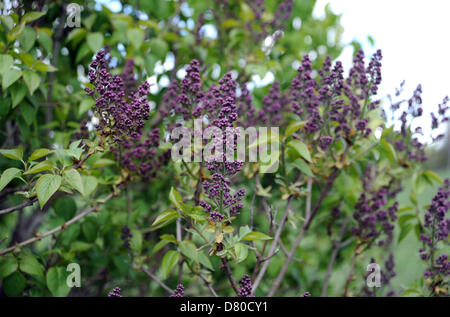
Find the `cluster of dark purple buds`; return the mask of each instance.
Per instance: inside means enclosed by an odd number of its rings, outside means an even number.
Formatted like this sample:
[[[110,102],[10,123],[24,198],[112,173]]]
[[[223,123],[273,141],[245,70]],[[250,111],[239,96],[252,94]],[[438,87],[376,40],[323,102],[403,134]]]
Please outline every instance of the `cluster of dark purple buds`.
[[[129,171],[137,173],[145,180],[155,177],[157,171],[163,166],[167,165],[170,159],[170,151],[166,151],[161,153],[157,151],[159,144],[160,133],[159,129],[156,128],[149,132],[147,136],[139,141],[128,140],[122,144],[122,148],[121,151],[114,151],[116,158],[121,164],[121,166],[126,167]]]
[[[264,96],[262,100],[262,109],[258,112],[257,117],[258,122],[265,126],[279,126],[282,120],[284,111],[287,110],[290,105],[290,99],[280,91],[280,85],[277,80],[271,87],[268,95]]]
[[[129,139],[136,140],[140,140],[145,123],[149,118],[149,114],[150,108],[147,97],[149,90],[149,84],[145,80],[131,95],[127,95],[124,89],[123,79],[118,75],[113,75],[109,72],[105,50],[100,50],[91,64],[88,74],[90,82],[95,89],[85,88],[87,94],[95,99],[95,103],[94,110],[99,120],[99,124],[98,129],[106,136],[111,136],[114,142],[120,144]]]
[[[396,138],[390,141],[395,147],[398,152],[404,152],[409,160],[422,163],[426,161],[427,157],[425,151],[425,144],[419,141],[419,136],[423,136],[423,129],[419,126],[411,130],[411,128],[415,119],[423,116],[422,96],[422,89],[421,85],[418,85],[409,99],[405,99],[393,102],[391,95],[390,97],[392,118],[400,120],[401,126]],[[438,105],[438,109],[437,113],[431,113],[431,130],[436,131],[440,125],[449,121],[450,117],[446,114],[450,108],[448,105],[449,98],[445,97],[442,103]],[[442,140],[445,136],[444,134],[435,135],[432,131],[431,137],[434,142]],[[398,98],[403,90],[403,82],[401,88],[397,90],[396,95]],[[401,106],[406,102],[407,106],[406,110],[401,110]],[[396,114],[401,111],[400,115]]]
[[[383,239],[378,240],[378,246],[389,245],[392,241],[393,237],[394,223],[397,218],[396,212],[398,209],[398,201],[386,209],[387,200],[390,195],[388,187],[383,187],[370,197],[367,197],[367,193],[362,193],[358,201],[355,206],[356,211],[354,212],[353,216],[358,225],[352,229],[353,234],[359,237],[365,242],[370,243],[378,238],[383,233],[386,237],[383,241]]]
[[[126,63],[120,76],[122,79],[125,92],[129,95],[134,91],[137,85],[137,81],[136,81],[134,69],[135,65],[133,59],[127,59]]]
[[[247,89],[247,84],[243,84],[241,88],[241,92],[238,98],[238,109],[237,107],[238,118],[237,125],[245,128],[257,125],[257,119],[256,110],[253,104],[251,92]]]
[[[128,226],[124,225],[121,230],[122,234],[121,233],[121,238],[123,241],[123,245],[125,248],[129,248],[130,246],[130,240],[133,236]]]
[[[311,296],[310,292],[305,292],[299,297],[311,297]]]
[[[254,297],[254,296],[252,292],[252,283],[250,278],[246,273],[239,282],[240,286],[239,291],[239,296],[242,297]]]
[[[447,217],[447,213],[450,209],[450,182],[447,178],[444,183],[444,187],[440,188],[434,197],[424,217],[424,232],[420,235],[420,239],[423,243],[423,248],[420,249],[420,256],[422,260],[429,261],[430,267],[425,271],[424,275],[426,278],[430,278],[436,275],[442,275],[446,276],[450,274],[450,264],[448,258],[448,254],[442,254],[435,259],[435,254],[438,248],[438,244],[442,241],[447,242],[450,230],[450,218]]]
[[[119,287],[115,287],[108,295],[108,297],[122,297],[121,293],[120,295],[121,289]]]
[[[184,295],[184,286],[181,284],[179,284],[170,296],[171,297],[183,297]]]
[[[94,111],[99,120],[98,128],[104,137],[108,137],[111,142],[112,151],[120,165],[132,172],[139,174],[142,178],[147,179],[154,176],[156,171],[170,160],[170,152],[157,153],[160,134],[159,129],[152,130],[147,136],[143,137],[145,124],[149,117],[150,106],[147,97],[149,90],[149,85],[147,81],[142,82],[137,88],[134,72],[134,60],[128,60],[121,75],[111,75],[108,66],[108,50],[100,50],[96,55],[94,61],[90,64],[89,79],[94,88],[85,88],[86,92],[95,99]]]
[[[204,181],[202,185],[205,193],[214,204],[215,208],[213,209],[211,205],[205,201],[201,201],[200,204],[205,212],[209,213],[213,222],[219,222],[223,220],[223,215],[218,210],[225,212],[228,210],[230,215],[237,215],[244,206],[241,202],[245,195],[245,189],[239,189],[232,195],[230,185],[231,183],[229,179],[218,173],[213,173],[211,181]]]
[[[185,120],[189,119],[192,117],[199,118],[202,114],[201,101],[204,95],[201,89],[201,80],[198,60],[192,60],[186,70],[186,74],[179,86],[177,80],[172,81],[162,97],[163,104],[160,108],[161,115],[165,116],[170,113],[182,115]]]
[[[241,170],[243,162],[227,157],[227,148],[234,152],[237,148],[237,142],[238,131],[235,127],[238,118],[237,99],[236,95],[237,85],[230,73],[225,74],[218,82],[218,86],[212,85],[207,91],[202,90],[202,85],[198,61],[193,59],[186,70],[186,75],[179,86],[176,80],[171,83],[163,97],[164,106],[161,114],[171,113],[182,116],[184,120],[192,118],[206,118],[209,123],[207,127],[219,129],[223,137],[212,137],[212,157],[205,157],[205,166],[212,173],[211,181],[204,181],[202,185],[205,193],[214,204],[214,208],[208,203],[204,201],[200,202],[205,212],[210,213],[212,222],[220,222],[223,218],[223,212],[228,210],[230,215],[237,214],[243,206],[240,202],[245,194],[243,188],[232,195],[230,185],[230,178]]]

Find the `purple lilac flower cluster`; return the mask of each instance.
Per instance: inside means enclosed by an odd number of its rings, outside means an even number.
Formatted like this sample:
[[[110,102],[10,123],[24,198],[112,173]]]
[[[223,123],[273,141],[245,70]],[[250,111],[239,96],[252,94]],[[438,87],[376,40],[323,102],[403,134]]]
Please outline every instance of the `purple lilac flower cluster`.
[[[149,85],[147,81],[142,82],[137,88],[134,72],[134,60],[128,60],[121,75],[111,75],[108,68],[107,55],[107,50],[99,50],[90,66],[89,77],[90,82],[94,88],[85,88],[87,94],[95,99],[94,114],[100,119],[97,127],[104,137],[108,137],[112,142],[112,151],[120,165],[132,172],[137,173],[145,179],[152,177],[161,166],[167,163],[170,157],[170,152],[161,153],[157,155],[156,149],[159,145],[160,129],[153,129],[147,136],[143,137],[145,124],[149,117],[150,106],[147,97],[149,90]]]
[[[365,117],[367,111],[377,107],[380,101],[372,101],[371,97],[376,95],[381,79],[381,50],[375,53],[366,67],[364,60],[365,58],[363,51],[359,51],[354,58],[354,63],[347,78],[343,77],[344,70],[341,62],[337,61],[333,67],[330,56],[326,58],[319,72],[319,80],[315,79],[313,75],[312,63],[308,55],[304,56],[301,65],[298,69],[298,75],[292,80],[290,93],[292,111],[302,119],[307,121],[304,131],[308,136],[324,129],[327,134],[331,133],[332,126],[329,122],[336,122],[334,129],[335,135],[343,135],[347,138],[358,133],[364,137],[370,136],[371,130],[368,126],[369,118]],[[320,137],[318,141],[321,148],[325,150],[329,147],[333,140],[332,136],[326,135]],[[323,115],[319,110],[319,105],[324,105]]]
[[[170,296],[171,297],[183,297],[184,295],[184,286],[181,284],[179,284]]]
[[[271,87],[268,95],[264,96],[262,100],[263,108],[257,113],[257,118],[262,125],[269,126],[279,126],[282,119],[282,115],[284,111],[289,107],[290,102],[289,98],[280,91],[280,84],[277,80]]]
[[[442,254],[436,257],[436,253],[438,249],[438,244],[442,242],[448,242],[448,238],[450,230],[450,218],[447,217],[447,213],[450,209],[450,182],[447,178],[444,183],[444,187],[440,188],[434,197],[424,217],[424,232],[420,235],[420,239],[423,243],[423,247],[419,250],[421,259],[429,262],[429,267],[424,274],[425,278],[432,278],[438,275],[446,276],[450,275],[450,263],[448,258],[448,254]]]
[[[106,50],[100,50],[91,64],[88,74],[90,82],[95,89],[85,88],[88,95],[95,98],[95,103],[94,110],[99,120],[99,128],[103,135],[112,137],[114,142],[119,144],[130,138],[133,140],[139,140],[141,136],[145,121],[149,119],[149,115],[150,107],[147,98],[149,91],[149,84],[145,80],[132,95],[127,95],[124,90],[123,79],[118,75],[113,75],[109,72],[107,62],[105,58]]]
[[[203,105],[210,121],[210,126],[219,128],[222,132],[222,138],[217,138],[213,140],[215,149],[222,149],[219,153],[220,157],[213,156],[206,159],[206,166],[212,174],[211,181],[204,181],[202,185],[204,190],[208,197],[215,205],[213,212],[222,213],[228,211],[229,215],[239,214],[239,210],[243,208],[243,204],[239,202],[245,197],[245,189],[239,189],[232,195],[230,185],[231,183],[230,178],[241,170],[244,162],[227,157],[225,149],[230,148],[234,151],[237,147],[235,138],[228,137],[230,132],[233,135],[237,135],[234,125],[238,118],[236,102],[236,83],[232,78],[229,72],[223,78],[219,80],[219,87],[213,86],[205,93]],[[202,200],[202,205],[206,212],[211,212],[212,206]],[[215,213],[215,221],[221,218]]]
[[[125,248],[129,248],[130,246],[130,240],[133,236],[128,226],[124,225],[121,230],[122,234],[121,233],[121,238],[123,241],[123,245]]]
[[[425,144],[418,139],[424,135],[423,130],[421,126],[417,126],[413,129],[415,119],[423,116],[422,96],[422,86],[418,85],[410,98],[397,101],[393,101],[392,97],[388,96],[391,104],[390,106],[392,115],[392,119],[398,118],[401,123],[400,131],[395,134],[395,138],[390,137],[390,141],[399,153],[405,153],[406,158],[414,162],[425,162],[427,158],[425,151]],[[438,131],[440,125],[449,121],[450,117],[447,113],[450,108],[448,105],[449,98],[445,97],[442,103],[438,105],[438,111],[435,113],[431,112],[431,139],[435,142],[443,139],[446,135],[442,134],[435,135],[435,131]],[[397,89],[395,96],[398,98],[403,90],[404,83],[402,83],[400,89]],[[397,117],[399,111],[402,113]],[[408,106],[402,107],[403,104]]]
[[[200,117],[202,113],[201,101],[204,95],[201,89],[201,85],[202,85],[199,68],[200,64],[198,60],[192,60],[186,70],[186,74],[179,86],[177,80],[173,80],[162,97],[163,105],[159,110],[161,115],[165,116],[170,113],[179,114],[186,120],[192,117]]]
[[[374,241],[383,233],[387,237],[383,240],[379,240],[377,245],[389,245],[392,241],[393,238],[394,222],[397,218],[396,212],[398,209],[398,203],[397,201],[389,207],[385,208],[389,194],[390,194],[387,185],[376,192],[368,198],[366,193],[362,193],[358,201],[355,206],[356,211],[354,212],[353,216],[359,226],[352,228],[353,234],[357,236],[369,244]]]
[[[239,294],[240,297],[254,297],[253,293],[252,292],[252,283],[250,278],[246,273],[239,282],[240,285]]]
[[[115,287],[108,295],[108,297],[121,297],[123,296],[119,293],[121,293],[121,289],[119,287]]]

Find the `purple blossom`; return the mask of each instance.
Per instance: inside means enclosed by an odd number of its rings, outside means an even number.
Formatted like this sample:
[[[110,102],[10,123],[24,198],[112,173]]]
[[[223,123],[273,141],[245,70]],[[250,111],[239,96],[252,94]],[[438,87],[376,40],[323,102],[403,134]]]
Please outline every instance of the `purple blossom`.
[[[120,295],[121,291],[120,287],[115,287],[108,295],[108,297],[122,297],[122,296],[121,293]]]
[[[184,286],[181,284],[179,284],[170,296],[171,297],[183,297],[184,295]]]
[[[246,273],[239,282],[240,285],[239,294],[240,297],[254,297],[253,293],[252,292],[252,283],[250,278]]]

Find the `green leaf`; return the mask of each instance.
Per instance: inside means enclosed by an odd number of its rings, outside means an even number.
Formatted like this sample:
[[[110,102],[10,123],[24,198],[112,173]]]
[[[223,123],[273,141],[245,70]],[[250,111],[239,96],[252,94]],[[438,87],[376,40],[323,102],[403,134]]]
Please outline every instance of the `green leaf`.
[[[173,268],[178,262],[180,255],[178,251],[171,250],[166,253],[163,258],[161,264],[161,269],[163,276],[165,280],[169,275]]]
[[[39,87],[40,83],[40,76],[36,73],[32,71],[26,70],[25,70],[23,74],[23,78],[28,89],[30,93],[30,95],[33,95],[34,91]]]
[[[25,29],[25,23],[21,22],[23,23],[18,24],[13,28],[9,31],[8,36],[8,41],[11,42],[18,38],[23,32]]]
[[[56,199],[52,205],[55,212],[58,217],[60,217],[65,221],[66,221],[70,219],[75,215],[77,208],[75,200],[71,197],[66,196],[64,197],[60,197]]]
[[[287,145],[288,146],[295,150],[300,156],[306,160],[306,161],[311,162],[311,156],[307,146],[302,142],[299,140],[298,140],[295,139],[288,142]]]
[[[20,261],[20,265],[19,267],[21,271],[30,275],[38,277],[38,278],[43,280],[44,278],[44,269],[42,265],[34,256],[30,255],[24,255]]]
[[[263,233],[259,232],[251,232],[242,237],[242,240],[249,241],[270,240],[273,239],[269,236]]]
[[[35,174],[43,171],[50,170],[55,168],[55,164],[51,161],[49,160],[45,160],[41,162],[40,162],[37,164],[32,166],[28,171],[24,172],[24,175]]]
[[[48,270],[46,277],[47,286],[53,296],[58,297],[63,297],[67,296],[71,289],[67,285],[67,281],[66,281],[68,274],[64,267],[53,267]]]
[[[174,206],[180,210],[182,210],[182,200],[180,195],[172,186],[169,195],[169,199]]]
[[[412,219],[415,219],[416,217],[416,215],[410,214],[405,214],[407,215],[403,215],[398,218],[398,223],[400,227],[404,227],[402,226],[407,222]]]
[[[27,87],[20,82],[18,82],[9,88],[12,100],[12,107],[14,108],[21,102],[22,102],[27,93]]]
[[[36,20],[45,15],[48,12],[28,12],[22,17],[22,21],[26,23],[28,23]]]
[[[127,30],[127,38],[130,42],[136,48],[134,49],[139,49],[143,43],[145,38],[145,33],[143,29],[139,28],[131,28]]]
[[[38,41],[41,46],[49,53],[52,52],[53,42],[53,41],[50,35],[45,31],[41,29],[38,32]]]
[[[439,184],[443,184],[443,182],[439,175],[438,175],[434,172],[430,170],[428,170],[423,172],[423,175],[429,179],[429,180],[433,180],[437,182]]]
[[[40,177],[37,182],[35,187],[41,210],[45,204],[51,197],[59,188],[61,184],[62,178],[60,175],[46,174]]]
[[[95,191],[96,187],[97,189],[98,182],[97,178],[93,176],[88,175],[90,176],[83,175],[82,178],[84,191],[84,195],[87,197],[88,196]]]
[[[17,259],[11,256],[7,256],[9,257],[0,258],[0,280],[2,280],[16,271],[18,267]]]
[[[35,61],[31,67],[33,69],[42,72],[54,72],[58,70],[57,68],[49,64],[47,64],[41,61]]]
[[[248,248],[245,244],[241,243],[237,243],[234,248],[238,263],[243,261],[247,258],[248,254]]]
[[[1,154],[10,159],[21,161],[23,157],[23,151],[21,148],[17,148],[15,149],[0,149],[0,154]]]
[[[14,60],[12,56],[10,55],[8,55],[0,54],[0,74],[2,75],[8,71],[11,67],[13,64]]]
[[[284,137],[285,139],[287,138],[303,127],[308,122],[306,121],[296,121],[289,124],[286,129]]]
[[[93,244],[81,241],[74,241],[73,243],[72,241],[70,248],[70,252],[76,253],[79,252],[84,252],[92,248],[93,246]]]
[[[30,156],[29,159],[29,161],[33,161],[43,157],[49,154],[54,152],[55,151],[51,150],[45,148],[41,148],[34,151],[33,152]]]
[[[174,219],[178,218],[180,216],[178,212],[175,210],[171,209],[167,209],[159,214],[153,223],[152,226],[155,226],[164,222],[169,222]]]
[[[168,47],[167,43],[163,40],[158,38],[154,38],[150,43],[151,53],[157,57],[159,59],[164,59],[168,49]]]
[[[133,229],[131,232],[132,236],[130,240],[130,248],[135,251],[139,253],[141,252],[143,243],[143,236],[141,232],[139,230]]]
[[[401,230],[399,235],[398,242],[399,243],[407,236],[412,229],[413,228],[412,224],[409,223],[401,227]]]
[[[73,168],[64,171],[63,174],[64,179],[69,185],[75,189],[81,194],[84,196],[84,187],[83,182],[81,176],[77,170]]]
[[[26,26],[24,31],[19,38],[20,45],[23,49],[24,52],[28,52],[34,45],[36,40],[36,33],[34,29],[32,27]]]
[[[92,168],[100,168],[106,166],[112,165],[116,163],[115,161],[110,159],[104,158],[99,158],[92,164]]]
[[[64,150],[65,153],[70,156],[76,159],[76,160],[80,160],[81,156],[83,152],[83,148],[79,146],[81,142],[81,140],[77,140],[79,141],[75,141],[70,144],[69,149]]]
[[[94,100],[90,98],[88,99],[86,98],[85,100],[84,98],[79,107],[78,115],[81,115],[88,111],[88,110],[92,108],[92,107],[95,103],[95,101]]]
[[[7,168],[2,174],[0,178],[0,191],[1,191],[15,178],[20,176],[22,172],[23,171],[17,168]]]
[[[213,267],[211,262],[208,256],[203,253],[204,252],[199,252],[199,262],[204,266],[213,271],[214,271],[214,267]]]
[[[22,72],[20,70],[12,69],[12,68],[3,73],[2,83],[2,87],[4,91],[5,90],[15,82],[22,76]]]
[[[314,177],[314,175],[311,170],[309,166],[305,161],[301,159],[298,159],[293,163],[295,167],[296,168],[298,169],[306,175],[312,177]]]
[[[23,274],[17,271],[16,272],[9,276],[3,280],[3,290],[7,296],[12,297],[20,296],[26,287],[27,281]]]
[[[179,243],[179,248],[182,253],[187,257],[194,261],[194,262],[198,262],[198,252],[196,246],[192,241],[188,240],[184,240]]]
[[[98,32],[93,32],[95,33],[89,33],[87,36],[87,44],[93,53],[97,53],[103,46],[104,40],[104,35]]]

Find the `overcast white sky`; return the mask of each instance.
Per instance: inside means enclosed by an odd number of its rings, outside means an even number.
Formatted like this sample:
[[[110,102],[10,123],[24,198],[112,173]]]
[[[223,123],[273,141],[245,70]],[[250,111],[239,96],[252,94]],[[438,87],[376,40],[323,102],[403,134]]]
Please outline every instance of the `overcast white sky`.
[[[384,95],[392,92],[402,80],[406,81],[406,92],[410,91],[416,87],[418,83],[422,83],[424,108],[426,112],[436,110],[438,105],[446,95],[450,95],[450,0],[435,0],[431,1],[413,0],[318,0],[314,14],[318,16],[323,15],[325,5],[329,2],[333,11],[342,15],[341,22],[345,30],[343,37],[344,42],[350,42],[355,39],[362,43],[365,50],[372,53],[378,48],[382,49],[383,54],[382,71],[383,80],[380,89],[380,94]],[[351,61],[352,48],[347,48],[340,57],[345,64]],[[367,38],[369,34],[375,39],[375,48],[371,47]],[[430,114],[425,114],[427,120]]]

